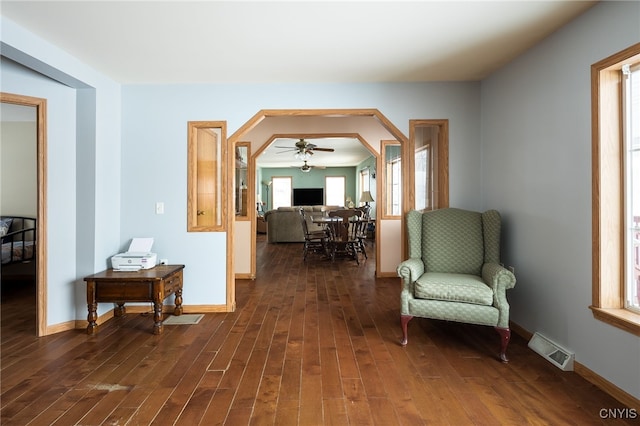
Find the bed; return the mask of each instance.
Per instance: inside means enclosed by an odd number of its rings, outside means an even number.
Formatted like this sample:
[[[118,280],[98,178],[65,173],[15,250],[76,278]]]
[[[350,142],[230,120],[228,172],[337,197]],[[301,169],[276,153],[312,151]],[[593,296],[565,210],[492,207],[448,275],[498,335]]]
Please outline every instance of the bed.
[[[13,216],[2,216],[0,219],[0,233],[2,245],[2,249],[1,262],[3,266],[18,263],[25,263],[33,261],[36,255],[36,219],[31,217]]]

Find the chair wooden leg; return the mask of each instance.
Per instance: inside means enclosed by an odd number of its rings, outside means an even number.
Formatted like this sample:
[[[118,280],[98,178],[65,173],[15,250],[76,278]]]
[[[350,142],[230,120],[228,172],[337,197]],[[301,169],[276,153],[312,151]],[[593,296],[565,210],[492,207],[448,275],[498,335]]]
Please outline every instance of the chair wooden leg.
[[[355,260],[358,265],[359,265],[359,257],[357,247],[355,243],[351,243],[350,245],[354,260]]]
[[[408,325],[409,321],[414,317],[410,315],[401,315],[401,323],[403,336],[401,342],[400,342],[402,346],[406,346],[408,342],[408,331],[407,333]]]
[[[511,333],[509,328],[503,328],[495,327],[495,331],[496,330],[500,336],[501,340],[501,344],[500,359],[503,363],[507,363],[509,361],[506,355],[506,351],[510,340],[510,335]]]

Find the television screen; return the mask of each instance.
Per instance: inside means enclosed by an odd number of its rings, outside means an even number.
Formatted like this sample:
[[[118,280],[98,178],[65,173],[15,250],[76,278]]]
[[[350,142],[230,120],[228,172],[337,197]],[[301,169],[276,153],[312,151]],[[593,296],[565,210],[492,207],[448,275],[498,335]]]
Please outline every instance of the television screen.
[[[293,206],[301,206],[324,205],[324,188],[293,188]]]

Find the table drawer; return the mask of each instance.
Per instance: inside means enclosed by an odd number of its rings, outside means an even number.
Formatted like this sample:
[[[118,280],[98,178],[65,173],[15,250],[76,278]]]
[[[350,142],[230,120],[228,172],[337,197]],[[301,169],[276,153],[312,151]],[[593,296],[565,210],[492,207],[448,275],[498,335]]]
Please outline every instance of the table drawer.
[[[182,273],[177,273],[165,280],[164,287],[165,293],[168,294],[177,290],[182,287]]]
[[[153,286],[151,282],[147,283],[107,283],[103,282],[98,284],[96,287],[96,298],[98,302],[103,301],[117,301],[121,300],[136,301],[140,301],[153,300]]]

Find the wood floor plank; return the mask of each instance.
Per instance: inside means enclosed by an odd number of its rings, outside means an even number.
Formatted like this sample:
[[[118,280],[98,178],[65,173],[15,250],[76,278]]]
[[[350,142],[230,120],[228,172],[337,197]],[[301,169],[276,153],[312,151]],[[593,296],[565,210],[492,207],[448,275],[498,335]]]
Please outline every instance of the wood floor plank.
[[[303,374],[301,382],[299,423],[302,425],[322,424],[323,415],[322,406],[322,377],[318,374]]]
[[[262,379],[256,396],[251,419],[252,424],[271,425],[275,424],[275,419],[281,380],[281,375],[271,376],[266,374]]]
[[[332,426],[340,426],[345,425],[349,423],[349,419],[346,407],[345,402],[342,398],[338,399],[326,399],[326,397],[323,401],[323,425]]]
[[[233,400],[233,398],[236,390],[232,389],[218,388],[215,393],[210,403],[204,412],[201,420],[199,424],[204,426],[225,424],[229,411],[230,406]]]
[[[165,326],[163,335],[152,335],[152,314],[130,314],[106,321],[92,337],[81,329],[35,338],[34,288],[3,289],[0,329],[0,424],[40,426],[80,424],[291,425],[395,425],[540,424],[631,425],[638,419],[600,419],[600,408],[628,408],[576,374],[559,370],[529,349],[525,340],[514,334],[509,348],[510,364],[502,364],[497,358],[498,336],[492,328],[416,318],[409,323],[409,344],[400,346],[399,278],[376,278],[375,245],[369,244],[369,258],[358,265],[350,259],[328,260],[318,256],[302,261],[300,243],[268,244],[263,235],[257,238],[257,279],[236,281],[236,312],[208,314],[196,325]]]

